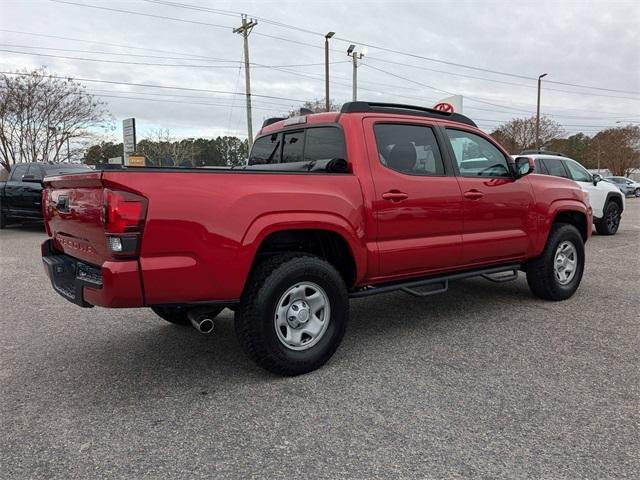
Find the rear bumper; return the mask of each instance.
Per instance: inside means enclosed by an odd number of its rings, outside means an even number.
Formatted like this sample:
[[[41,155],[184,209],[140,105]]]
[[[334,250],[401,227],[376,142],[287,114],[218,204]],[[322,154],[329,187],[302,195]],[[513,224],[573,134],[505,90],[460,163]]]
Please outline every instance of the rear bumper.
[[[51,281],[54,290],[67,300],[82,307],[102,306],[115,308],[136,307],[144,307],[144,302],[138,264],[137,260],[123,261],[107,261],[100,266],[90,265],[58,251],[54,248],[50,239],[41,244],[42,257],[45,270]]]

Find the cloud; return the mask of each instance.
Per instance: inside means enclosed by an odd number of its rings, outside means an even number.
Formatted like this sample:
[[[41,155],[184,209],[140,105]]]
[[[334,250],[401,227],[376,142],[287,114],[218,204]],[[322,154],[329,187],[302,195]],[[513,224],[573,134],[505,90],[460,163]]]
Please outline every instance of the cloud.
[[[271,69],[255,66],[251,73],[253,94],[282,98],[254,98],[254,133],[266,117],[284,114],[304,100],[324,99],[324,40],[321,36],[281,27],[268,21],[280,22],[316,32],[336,31],[331,44],[331,95],[338,102],[351,100],[351,69],[346,49],[351,39],[371,45],[358,71],[360,99],[429,105],[448,91],[465,95],[465,112],[489,131],[501,121],[535,112],[535,81],[456,67],[381,50],[377,46],[437,59],[530,77],[548,72],[548,80],[631,91],[640,91],[640,60],[638,56],[640,9],[634,2],[530,2],[288,1],[215,2],[215,9],[247,12],[260,18],[249,39],[251,62],[262,65],[312,65]],[[2,52],[1,68],[8,71],[46,65],[51,72],[72,77],[244,93],[244,72],[238,67],[242,57],[242,38],[231,30],[240,24],[239,16],[183,9],[141,0],[104,3],[88,0],[89,4],[226,26],[221,28],[108,11],[48,1],[3,3],[1,29],[82,39],[85,43],[2,31],[0,49],[102,60],[96,62]],[[202,135],[247,134],[243,95],[86,83],[88,89],[104,98],[116,118],[136,117],[139,128],[167,127],[185,136]],[[639,95],[593,90],[544,82],[542,111],[565,125],[568,132],[583,131],[590,134],[621,119],[638,118]],[[186,67],[108,63],[103,61],[199,65]],[[282,37],[308,46],[271,37]],[[390,74],[414,80],[407,82]],[[107,46],[105,42],[129,47]]]

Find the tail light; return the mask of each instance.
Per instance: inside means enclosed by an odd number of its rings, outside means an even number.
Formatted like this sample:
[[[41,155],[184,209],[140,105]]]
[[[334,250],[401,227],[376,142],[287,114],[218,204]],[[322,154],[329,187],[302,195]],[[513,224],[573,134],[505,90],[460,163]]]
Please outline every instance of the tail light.
[[[137,255],[139,242],[146,218],[147,202],[146,198],[129,192],[104,189],[103,219],[107,236],[107,245],[113,256],[128,256]]]

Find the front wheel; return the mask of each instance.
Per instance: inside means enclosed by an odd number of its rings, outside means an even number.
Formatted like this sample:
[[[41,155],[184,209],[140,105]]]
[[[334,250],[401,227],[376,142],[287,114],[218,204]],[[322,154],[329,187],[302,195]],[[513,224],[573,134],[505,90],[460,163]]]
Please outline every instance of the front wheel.
[[[618,204],[614,201],[611,201],[605,206],[603,218],[598,221],[595,224],[597,232],[601,235],[614,235],[618,230],[621,218],[621,210]]]
[[[320,367],[329,360],[338,347],[346,330],[349,306],[346,286],[341,276],[332,265],[317,257],[294,253],[273,256],[258,265],[252,273],[242,298],[235,320],[235,330],[240,343],[245,351],[259,366],[276,374],[291,376],[307,373]]]
[[[640,188],[636,188],[634,192],[634,196],[636,197],[640,197]]]
[[[544,249],[541,255],[529,262],[526,266],[527,280],[531,291],[540,298],[547,300],[557,301],[566,299],[572,296],[580,285],[584,269],[585,256],[583,240],[579,232],[573,225],[559,223],[553,225]]]

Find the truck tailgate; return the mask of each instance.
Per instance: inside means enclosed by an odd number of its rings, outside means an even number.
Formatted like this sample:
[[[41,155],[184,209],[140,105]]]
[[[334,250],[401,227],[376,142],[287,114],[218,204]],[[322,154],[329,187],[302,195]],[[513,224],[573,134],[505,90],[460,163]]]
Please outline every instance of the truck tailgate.
[[[55,248],[60,251],[91,264],[100,265],[109,257],[104,227],[103,210],[103,195],[102,172],[92,172],[84,174],[74,174],[56,177],[45,177],[45,190],[43,195],[44,207],[44,218]]]

